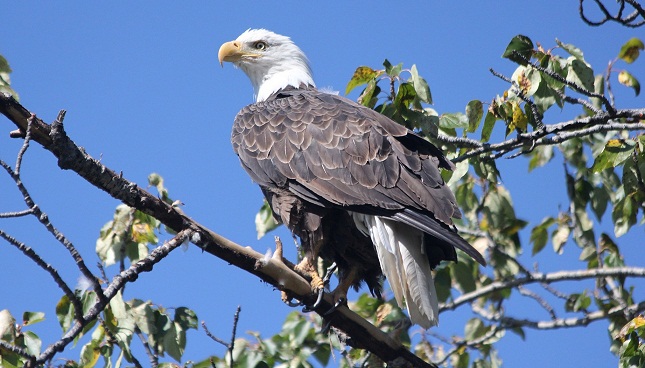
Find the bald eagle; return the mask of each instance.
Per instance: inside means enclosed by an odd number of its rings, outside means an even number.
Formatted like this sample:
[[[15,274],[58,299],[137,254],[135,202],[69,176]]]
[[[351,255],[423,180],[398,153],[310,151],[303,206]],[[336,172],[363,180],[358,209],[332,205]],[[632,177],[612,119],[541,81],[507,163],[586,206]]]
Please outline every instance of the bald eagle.
[[[358,288],[364,281],[374,296],[381,296],[383,275],[387,279],[399,305],[407,308],[412,322],[426,328],[437,324],[438,306],[432,271],[442,260],[457,260],[455,246],[485,266],[483,256],[456,233],[452,219],[461,216],[454,196],[440,175],[440,169],[452,170],[454,166],[438,148],[405,127],[374,111],[345,98],[317,90],[307,57],[289,38],[263,29],[249,29],[235,40],[222,44],[218,54],[220,63],[231,62],[248,76],[254,88],[255,103],[245,107],[235,117],[232,133],[232,144],[244,169],[259,186],[271,207],[275,218],[285,224],[299,239],[305,255],[296,268],[312,277],[312,287],[316,292],[324,287],[316,268],[318,257],[337,263],[339,282],[332,295],[335,302],[344,303],[349,287]]]

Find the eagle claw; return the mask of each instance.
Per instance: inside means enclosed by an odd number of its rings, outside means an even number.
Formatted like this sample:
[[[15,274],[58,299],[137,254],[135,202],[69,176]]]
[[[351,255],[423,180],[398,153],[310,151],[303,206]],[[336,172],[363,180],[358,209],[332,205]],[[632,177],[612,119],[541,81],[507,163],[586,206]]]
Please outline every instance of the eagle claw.
[[[323,316],[326,316],[336,311],[341,305],[346,304],[347,301],[345,297],[340,297],[330,309],[323,314]]]
[[[303,303],[297,299],[294,298],[289,296],[286,291],[281,291],[281,299],[284,303],[290,307],[298,307],[303,305]],[[293,300],[297,300],[294,304]]]
[[[323,285],[328,285],[333,274],[337,269],[338,268],[336,262],[334,262],[326,269],[326,273],[322,280],[323,281]]]

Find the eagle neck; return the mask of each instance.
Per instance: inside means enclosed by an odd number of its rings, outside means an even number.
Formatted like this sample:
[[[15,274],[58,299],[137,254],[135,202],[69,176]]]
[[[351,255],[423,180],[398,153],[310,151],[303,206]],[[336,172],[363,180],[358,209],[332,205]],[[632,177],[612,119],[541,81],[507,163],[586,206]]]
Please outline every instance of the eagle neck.
[[[311,75],[307,70],[293,69],[281,71],[273,74],[268,74],[262,79],[260,83],[254,84],[254,89],[256,102],[261,102],[265,100],[275,93],[288,87],[299,88],[306,86],[315,87],[315,84]]]

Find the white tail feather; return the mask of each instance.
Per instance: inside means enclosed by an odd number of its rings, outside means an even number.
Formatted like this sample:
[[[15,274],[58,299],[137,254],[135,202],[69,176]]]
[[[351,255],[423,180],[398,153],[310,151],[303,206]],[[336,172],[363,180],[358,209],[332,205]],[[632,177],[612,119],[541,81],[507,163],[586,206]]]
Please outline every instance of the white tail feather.
[[[438,324],[438,302],[429,262],[423,248],[423,233],[416,229],[398,222],[374,216],[353,213],[354,219],[361,231],[367,230],[373,242],[384,274],[388,280],[400,308],[406,306],[412,322],[421,326],[426,329]]]

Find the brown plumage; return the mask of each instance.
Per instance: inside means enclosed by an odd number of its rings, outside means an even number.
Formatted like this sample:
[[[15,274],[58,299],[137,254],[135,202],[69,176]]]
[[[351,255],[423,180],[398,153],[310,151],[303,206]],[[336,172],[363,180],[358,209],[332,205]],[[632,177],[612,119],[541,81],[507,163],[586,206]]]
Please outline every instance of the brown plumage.
[[[333,298],[342,300],[351,286],[358,288],[365,281],[373,294],[380,295],[382,274],[387,276],[399,304],[406,304],[413,321],[427,328],[437,322],[437,303],[431,271],[442,260],[457,260],[455,246],[485,265],[483,257],[455,232],[452,220],[461,216],[454,197],[440,175],[440,169],[452,170],[454,166],[437,148],[411,131],[376,112],[342,97],[318,91],[314,86],[304,55],[288,38],[263,30],[249,30],[236,40],[221,46],[219,60],[232,61],[246,72],[254,85],[258,101],[242,109],[235,118],[232,136],[233,147],[246,171],[262,189],[276,217],[300,238],[306,256],[297,268],[317,277],[314,266],[318,255],[338,265],[339,283]],[[323,287],[315,279],[314,288]]]

